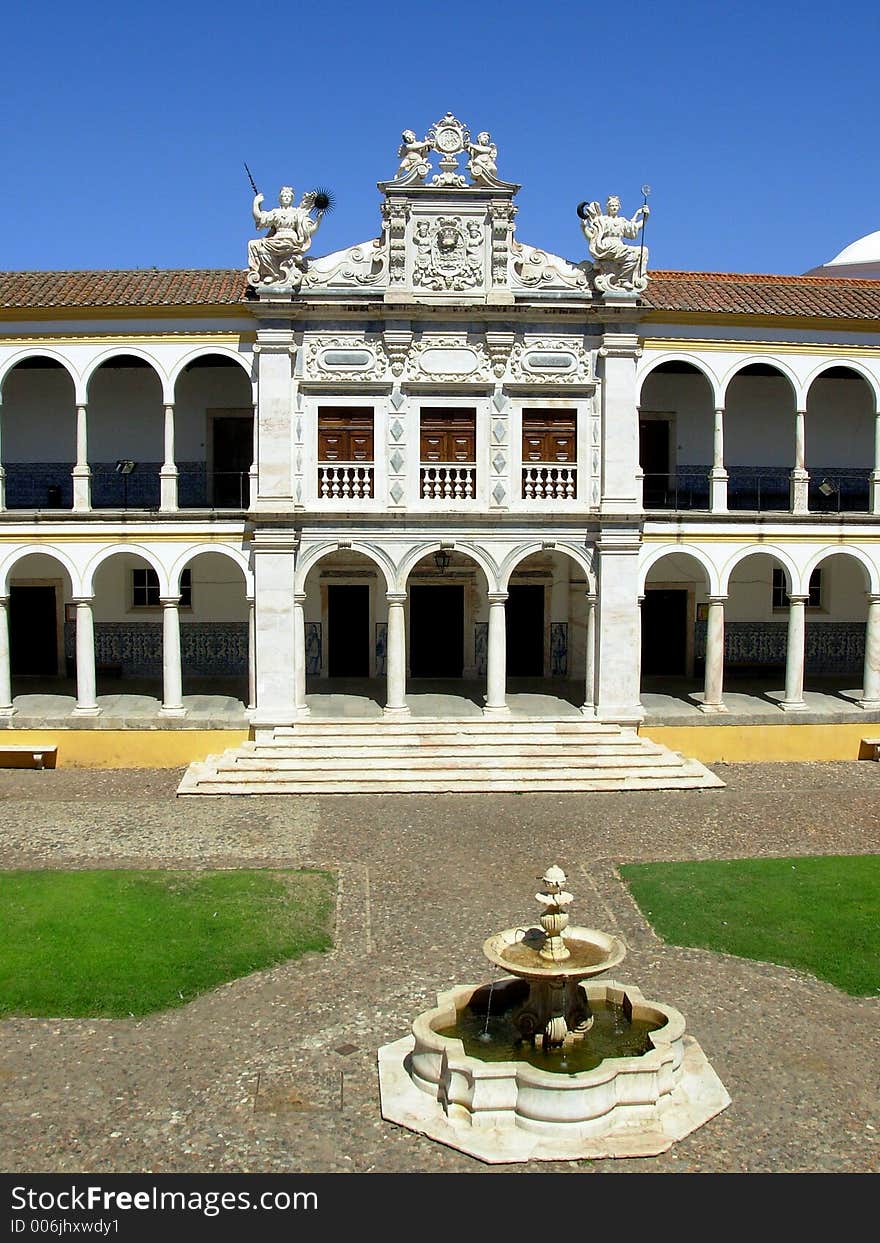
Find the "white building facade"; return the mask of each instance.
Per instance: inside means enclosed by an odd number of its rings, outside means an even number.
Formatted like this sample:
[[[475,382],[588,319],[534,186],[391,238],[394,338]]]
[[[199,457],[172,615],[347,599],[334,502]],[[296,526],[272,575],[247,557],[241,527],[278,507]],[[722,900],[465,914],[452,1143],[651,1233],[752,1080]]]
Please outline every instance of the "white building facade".
[[[0,711],[15,728],[16,677],[74,677],[76,718],[96,716],[101,677],[162,677],[161,716],[183,719],[185,677],[237,678],[257,737],[308,717],[311,680],[371,683],[391,720],[408,715],[407,690],[423,681],[481,683],[486,716],[506,717],[509,687],[521,679],[566,692],[589,718],[637,727],[646,680],[702,678],[701,710],[721,715],[730,677],[779,673],[781,712],[803,712],[810,677],[850,678],[862,710],[880,713],[880,281],[842,278],[646,272],[636,219],[584,204],[582,257],[569,262],[516,239],[515,185],[497,179],[494,146],[447,114],[420,143],[404,134],[399,174],[383,184],[379,237],[320,259],[305,256],[321,218],[307,195],[286,225],[266,223],[279,248],[252,252],[251,271],[5,273],[0,279]]]

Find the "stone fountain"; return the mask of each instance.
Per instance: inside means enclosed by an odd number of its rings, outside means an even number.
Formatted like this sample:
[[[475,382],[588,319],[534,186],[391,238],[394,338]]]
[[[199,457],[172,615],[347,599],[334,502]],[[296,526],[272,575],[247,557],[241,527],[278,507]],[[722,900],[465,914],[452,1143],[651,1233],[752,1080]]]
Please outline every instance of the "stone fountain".
[[[622,962],[627,951],[621,939],[602,931],[569,925],[568,908],[573,900],[563,870],[554,865],[543,874],[538,925],[504,929],[485,940],[483,954],[505,974],[489,984],[456,986],[438,996],[438,1005],[414,1019],[411,1035],[378,1050],[382,1117],[490,1163],[657,1155],[727,1107],[731,1100],[694,1038],[685,1034],[685,1018],[671,1006],[646,1000],[637,987],[594,978]]]

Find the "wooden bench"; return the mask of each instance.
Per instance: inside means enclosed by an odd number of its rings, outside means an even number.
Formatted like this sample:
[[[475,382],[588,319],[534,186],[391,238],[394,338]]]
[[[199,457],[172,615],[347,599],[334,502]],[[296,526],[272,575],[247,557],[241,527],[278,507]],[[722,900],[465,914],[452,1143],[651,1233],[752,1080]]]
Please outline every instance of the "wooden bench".
[[[876,761],[880,761],[880,738],[861,738],[859,759],[870,759]]]
[[[57,746],[40,746],[8,745],[0,743],[0,767],[14,768],[21,767],[33,767],[41,770],[47,767],[54,768],[56,764],[57,752]]]

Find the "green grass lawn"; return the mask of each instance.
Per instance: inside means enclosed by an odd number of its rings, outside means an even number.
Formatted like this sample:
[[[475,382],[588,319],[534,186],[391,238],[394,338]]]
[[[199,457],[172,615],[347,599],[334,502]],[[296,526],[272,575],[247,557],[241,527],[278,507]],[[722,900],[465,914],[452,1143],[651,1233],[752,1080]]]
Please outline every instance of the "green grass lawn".
[[[699,947],[801,969],[856,996],[876,996],[880,990],[880,855],[861,856],[830,856],[625,865],[619,869],[643,912],[663,939],[678,945]]]
[[[103,1017],[138,1016],[181,1004],[224,982],[310,951],[328,949],[336,882],[329,874],[315,871],[262,870],[196,871],[151,871],[96,870],[64,872],[44,871],[0,871],[0,1015]]]

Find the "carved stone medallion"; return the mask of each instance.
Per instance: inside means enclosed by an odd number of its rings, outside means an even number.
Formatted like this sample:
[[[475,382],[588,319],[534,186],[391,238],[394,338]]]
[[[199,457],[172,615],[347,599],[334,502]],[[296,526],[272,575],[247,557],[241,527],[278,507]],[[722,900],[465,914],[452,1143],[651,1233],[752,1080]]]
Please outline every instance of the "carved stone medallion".
[[[416,251],[413,273],[413,285],[437,291],[457,291],[484,285],[483,268],[484,233],[481,223],[473,218],[466,220],[459,216],[442,216],[434,220],[417,220],[414,225],[413,240]]]

